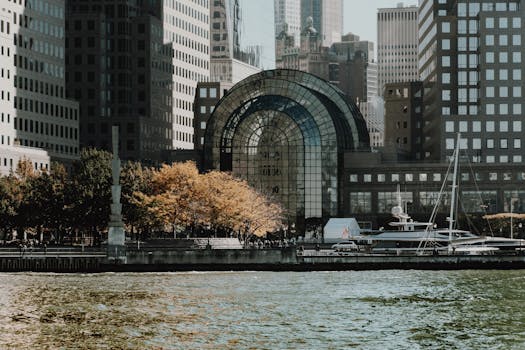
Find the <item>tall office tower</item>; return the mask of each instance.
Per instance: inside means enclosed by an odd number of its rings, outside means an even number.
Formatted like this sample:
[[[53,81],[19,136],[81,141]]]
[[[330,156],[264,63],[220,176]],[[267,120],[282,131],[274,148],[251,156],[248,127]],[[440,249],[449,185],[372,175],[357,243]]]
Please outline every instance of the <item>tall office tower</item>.
[[[48,168],[50,160],[62,162],[67,166],[79,156],[78,137],[78,103],[65,99],[64,34],[64,2],[59,0],[44,1],[5,2],[0,12],[0,79],[1,83],[0,98],[0,174],[6,174],[15,169],[19,160],[23,158],[29,159],[36,169]]]
[[[196,0],[186,1],[164,0],[164,42],[172,44],[174,54],[173,61],[174,70],[173,81],[173,122],[174,126],[173,135],[173,145],[175,149],[193,149],[194,143],[194,109],[193,105],[196,93],[197,82],[208,82],[210,77],[210,6],[211,0]]]
[[[522,37],[524,10],[521,6],[521,1],[492,1],[472,2],[465,0],[423,0],[420,5],[419,20],[420,45],[419,62],[420,75],[424,85],[424,150],[426,159],[443,159],[452,153],[457,131],[462,133],[462,148],[467,148],[473,162],[494,163],[521,163],[525,149],[522,145],[524,116],[522,112],[523,106],[522,58],[524,54]]]
[[[210,7],[210,54],[211,58],[210,63],[210,80],[217,82],[236,83],[251,75],[262,70],[257,66],[260,62],[260,52],[255,48],[248,50],[241,50],[241,9],[239,0],[214,0]]]
[[[384,85],[387,83],[407,82],[419,80],[418,67],[418,9],[416,6],[404,7],[401,2],[396,8],[389,8],[379,9],[377,16],[378,36],[377,40],[378,46],[378,62],[379,68],[378,83],[379,95],[383,96]]]
[[[298,47],[300,44],[300,35],[302,27],[301,18],[301,0],[274,0],[274,16],[275,32],[276,36],[285,31],[294,38],[294,45]]]
[[[67,5],[66,40],[67,88],[69,96],[80,102],[80,147],[95,147],[107,150],[111,148],[111,125],[120,125],[120,157],[125,160],[140,160],[148,164],[156,164],[160,159],[160,150],[173,148],[172,127],[174,105],[172,110],[172,80],[173,68],[171,60],[174,53],[171,45],[163,45],[162,7],[158,2],[141,5],[133,1],[101,0],[82,1],[78,0],[68,0]]]
[[[343,30],[343,0],[301,0],[301,27],[304,28],[308,17],[313,17],[313,26],[318,30],[321,41],[321,45],[325,47],[330,47],[332,43],[341,41]]]

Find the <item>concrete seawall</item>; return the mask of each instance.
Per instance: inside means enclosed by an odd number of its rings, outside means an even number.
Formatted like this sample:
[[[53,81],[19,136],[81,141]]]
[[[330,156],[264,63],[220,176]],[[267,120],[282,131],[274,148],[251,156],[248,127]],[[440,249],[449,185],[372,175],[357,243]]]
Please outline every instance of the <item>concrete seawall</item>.
[[[187,271],[309,271],[354,270],[403,269],[447,270],[460,269],[525,269],[525,255],[495,255],[473,256],[468,255],[442,256],[403,256],[387,255],[383,256],[357,255],[296,255],[295,248],[285,249],[245,250],[133,250],[127,251],[127,264],[112,264],[103,256],[91,256],[87,257],[77,256],[50,256],[0,257],[0,272],[19,272],[23,271],[69,273],[124,272]]]

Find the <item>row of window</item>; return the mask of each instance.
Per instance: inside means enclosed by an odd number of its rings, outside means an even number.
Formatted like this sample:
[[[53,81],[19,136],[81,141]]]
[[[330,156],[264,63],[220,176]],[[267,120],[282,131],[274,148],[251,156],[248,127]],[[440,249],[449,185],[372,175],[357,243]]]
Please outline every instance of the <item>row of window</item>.
[[[49,96],[55,97],[64,98],[64,87],[62,86],[36,80],[19,75],[17,76],[15,75],[13,80],[14,88],[21,89],[42,94]]]
[[[21,55],[13,55],[14,62],[14,66],[19,68],[47,75],[54,78],[64,79],[64,65],[56,65],[51,63],[45,62],[40,61],[35,59],[28,59],[28,57]]]
[[[71,127],[51,123],[43,122],[36,120],[27,119],[20,117],[14,118],[15,129],[22,131],[32,133],[58,137],[68,139],[78,140],[78,129]]]
[[[68,119],[78,120],[78,110],[70,107],[58,105],[51,103],[35,100],[18,96],[15,96],[13,99],[15,109],[31,112],[40,113],[45,115],[58,117]]]
[[[34,51],[34,52],[60,59],[64,59],[64,45],[55,45],[51,42],[42,40],[35,39],[31,37],[23,36],[22,34],[18,34],[14,33],[13,40],[15,46],[26,49]]]
[[[445,176],[441,173],[414,173],[406,172],[408,173],[376,174],[349,174],[349,183],[370,183],[374,182],[381,183],[389,182],[394,183],[404,182],[402,183],[415,182],[442,182]],[[488,171],[489,172],[476,172],[473,174],[465,172],[460,174],[461,181],[469,181],[473,180],[478,181],[496,181],[500,180],[507,181],[512,181],[513,179],[517,181],[525,181],[525,172],[519,172],[515,173],[509,172],[505,172],[501,173]],[[449,174],[449,181],[453,175]]]
[[[42,148],[47,150],[51,152],[66,154],[73,155],[79,155],[78,147],[71,146],[62,144],[56,144],[40,141],[24,139],[18,139],[17,141],[20,145],[28,147],[33,147]]]

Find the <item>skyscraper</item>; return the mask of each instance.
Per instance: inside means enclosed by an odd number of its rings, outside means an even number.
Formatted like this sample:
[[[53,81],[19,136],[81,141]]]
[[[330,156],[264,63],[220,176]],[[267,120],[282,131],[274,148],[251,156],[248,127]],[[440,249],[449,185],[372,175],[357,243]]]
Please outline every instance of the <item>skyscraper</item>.
[[[156,163],[161,160],[161,151],[176,148],[193,148],[193,102],[197,81],[207,81],[209,77],[209,1],[180,2],[176,1],[157,1],[147,2],[107,0],[92,0],[88,1],[70,0],[68,4],[68,25],[66,33],[68,42],[68,90],[71,96],[79,101],[81,106],[81,145],[109,149],[111,125],[120,124],[121,154],[122,159],[141,160],[147,163]]]
[[[523,12],[520,1],[486,1],[480,2],[441,0],[426,0],[421,2],[419,16],[420,49],[419,58],[420,75],[424,83],[424,150],[426,159],[443,159],[452,153],[457,131],[462,133],[462,148],[470,149],[471,161],[489,163],[521,163],[523,159],[522,131],[525,118],[522,112],[523,103],[522,60],[524,53],[522,44]]]
[[[164,43],[171,43],[174,55],[173,60],[173,90],[172,94],[173,108],[173,148],[178,149],[193,149],[194,141],[194,119],[193,106],[198,82],[205,82],[210,80],[210,4],[214,1],[206,0],[178,1],[169,0],[164,0]]]
[[[260,71],[260,52],[255,48],[241,48],[241,26],[242,14],[239,0],[216,0],[212,2],[210,9],[210,53],[211,58],[210,65],[210,81],[221,82],[236,83],[251,75]]]
[[[313,27],[317,29],[319,33],[321,41],[321,45],[325,47],[330,47],[332,43],[341,41],[343,30],[343,0],[301,0],[301,27],[304,28],[306,26],[307,18],[312,16],[313,22]]]
[[[15,169],[18,161],[24,157],[28,158],[36,169],[48,168],[50,159],[62,162],[68,165],[79,156],[78,137],[78,103],[65,99],[64,34],[64,2],[59,0],[44,1],[6,2],[0,14],[0,56],[1,64],[0,77],[2,87],[0,93],[0,173],[5,174]]]
[[[418,9],[416,6],[404,7],[401,2],[396,8],[388,8],[378,9],[377,19],[378,33],[377,44],[378,42],[378,87],[379,95],[383,97],[383,91],[385,83],[392,83],[416,81],[419,80],[418,69]]]
[[[301,16],[301,0],[274,0],[274,14],[275,34],[277,35],[283,31],[286,25],[287,31],[290,35],[294,37],[294,42],[297,47],[300,45],[300,35],[302,27]]]

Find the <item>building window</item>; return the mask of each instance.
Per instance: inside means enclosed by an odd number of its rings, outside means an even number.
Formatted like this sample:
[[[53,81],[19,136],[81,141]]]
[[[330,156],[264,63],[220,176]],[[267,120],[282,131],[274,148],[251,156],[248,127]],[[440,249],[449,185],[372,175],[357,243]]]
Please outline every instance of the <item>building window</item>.
[[[521,46],[521,35],[519,34],[514,34],[516,35],[512,35],[512,45],[517,46]]]
[[[513,158],[513,162],[516,163],[521,163],[522,161],[522,156],[520,155],[514,155]]]
[[[493,46],[494,44],[494,35],[486,35],[485,38],[485,42],[486,46]]]
[[[488,149],[493,149],[494,147],[494,139],[489,138],[489,139],[486,140],[487,148]]]
[[[511,62],[516,63],[521,63],[521,52],[513,52],[512,55],[512,59],[513,61]]]
[[[489,115],[494,115],[495,111],[495,105],[493,104],[486,104],[486,114]]]
[[[508,140],[506,139],[500,139],[500,149],[507,149],[508,147]]]
[[[486,52],[486,63],[494,63],[494,52]],[[459,67],[459,64],[458,65]]]
[[[207,89],[205,88],[200,88],[199,91],[199,96],[202,98],[207,98]]]
[[[442,22],[442,33],[450,33],[450,23],[448,22]]]
[[[454,122],[452,121],[446,121],[445,126],[445,128],[446,132],[454,132]]]
[[[350,181],[352,183],[357,183],[358,181],[358,175],[356,174],[350,174],[349,182]]]
[[[522,130],[522,122],[520,121],[513,121],[513,131],[516,132],[521,132]]]
[[[428,177],[426,173],[420,173],[419,176],[419,181],[422,182],[426,182],[428,179]]]
[[[485,27],[488,28],[494,28],[494,18],[492,17],[487,17],[485,20]]]
[[[495,77],[494,70],[492,69],[487,69],[485,72],[485,76],[486,80],[494,80],[494,75]]]
[[[507,46],[508,44],[508,37],[505,33],[504,35],[499,35],[499,45],[502,46]]]
[[[517,17],[514,17],[512,20],[512,27],[515,28],[521,28],[521,18]]]
[[[367,213],[372,213],[372,208],[371,204],[372,202],[371,197],[371,192],[350,192],[350,211],[352,214]]]
[[[476,138],[472,139],[472,147],[474,150],[478,150],[481,149],[481,139],[479,138]]]
[[[520,104],[513,104],[513,114],[516,115],[520,115],[522,112],[522,105]]]
[[[433,174],[432,178],[434,182],[440,182],[441,180],[441,174],[439,173],[433,173]]]
[[[495,90],[493,86],[488,86],[487,85],[486,90],[485,96],[488,97],[494,97],[495,95],[494,89]]]
[[[386,178],[385,174],[377,174],[377,181],[380,182],[385,182]]]
[[[508,121],[500,121],[499,126],[499,131],[502,132],[508,132]]]
[[[513,69],[513,80],[521,80],[521,69]]]
[[[399,182],[399,174],[391,174],[391,181],[394,182]]]
[[[372,175],[370,174],[364,174],[363,179],[365,183],[369,183],[372,182]]]
[[[505,17],[500,17],[499,20],[499,28],[505,29],[508,28],[508,19]]]

